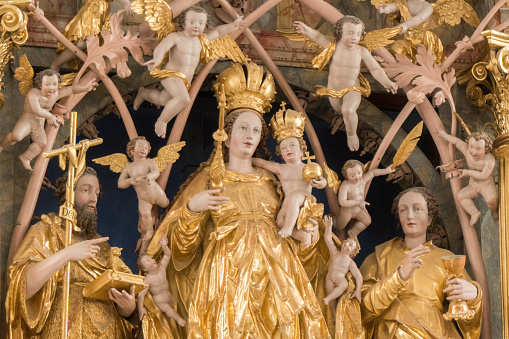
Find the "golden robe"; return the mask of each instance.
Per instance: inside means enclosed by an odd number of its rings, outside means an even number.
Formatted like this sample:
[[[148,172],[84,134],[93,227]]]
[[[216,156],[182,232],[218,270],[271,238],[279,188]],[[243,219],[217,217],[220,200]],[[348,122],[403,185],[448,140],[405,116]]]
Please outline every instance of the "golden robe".
[[[60,219],[53,214],[49,216],[43,215],[42,221],[32,226],[23,241],[7,272],[8,288],[6,301],[7,319],[9,330],[9,338],[40,338],[47,339],[60,338],[62,318],[62,289],[63,269],[54,275],[34,296],[27,301],[25,292],[27,271],[30,266],[47,258],[64,248],[65,228],[61,226]],[[69,302],[69,338],[77,339],[100,338],[109,339],[116,338],[133,338],[131,324],[118,314],[114,302],[85,298],[82,293],[84,286],[93,280],[109,268],[107,259],[111,248],[105,241],[99,245],[101,250],[94,258],[71,263],[71,271]],[[72,243],[76,243],[80,240],[73,236]]]
[[[172,261],[168,270],[168,279],[177,311],[185,318],[184,313],[188,313],[188,338],[330,338],[321,310],[305,271],[297,256],[298,246],[289,238],[279,237],[275,217],[281,202],[271,174],[261,168],[252,174],[240,174],[228,171],[222,183],[226,189],[222,195],[233,198],[218,211],[194,213],[187,208],[187,203],[192,196],[206,189],[209,178],[209,169],[205,168],[188,185],[163,221],[149,247],[148,254],[157,257],[160,253],[159,238],[167,235],[171,240]],[[186,336],[180,333],[181,338]]]
[[[475,311],[475,317],[471,320],[458,320],[457,324],[463,336],[458,333],[452,321],[445,321],[443,317],[444,309],[443,305],[446,295],[442,292],[446,285],[446,272],[442,265],[441,257],[454,254],[450,251],[433,246],[430,242],[425,245],[431,248],[429,253],[421,257],[423,264],[419,269],[415,270],[411,278],[407,281],[403,281],[399,276],[398,270],[410,249],[401,238],[395,238],[376,247],[375,251],[366,258],[360,269],[364,280],[362,291],[362,320],[367,332],[367,338],[479,338],[482,314],[482,293],[479,285],[473,281],[478,290],[477,298],[468,302],[471,309]],[[464,272],[464,278],[470,280],[468,274]]]

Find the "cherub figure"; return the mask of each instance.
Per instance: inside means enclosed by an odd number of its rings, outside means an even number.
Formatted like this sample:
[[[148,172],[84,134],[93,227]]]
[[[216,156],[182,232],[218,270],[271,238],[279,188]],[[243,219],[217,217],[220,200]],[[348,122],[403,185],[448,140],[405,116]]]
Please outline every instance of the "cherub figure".
[[[110,29],[110,13],[112,0],[87,0],[83,5],[77,14],[69,23],[64,30],[63,35],[80,49],[83,50],[86,48],[86,37],[89,35],[98,35],[104,29]],[[76,57],[75,53],[67,48],[60,42],[58,42],[57,51],[58,55],[52,62],[50,69],[58,72],[63,64],[71,61],[71,67],[76,68],[80,65],[81,60],[76,59],[76,62],[73,61]],[[130,8],[131,4],[129,0],[116,0],[121,4],[126,11],[131,12]]]
[[[84,84],[80,84],[59,88],[61,80],[60,74],[49,69],[39,72],[32,81],[33,75],[33,70],[26,57],[21,62],[22,66],[16,70],[17,75],[22,73],[24,79],[20,84],[20,90],[26,97],[24,103],[23,113],[11,132],[0,141],[0,152],[4,149],[22,140],[27,136],[30,135],[32,142],[26,151],[19,156],[24,167],[28,170],[32,170],[30,162],[34,158],[41,153],[47,142],[47,137],[44,128],[44,122],[47,121],[49,125],[58,128],[62,121],[59,121],[56,115],[51,112],[57,100],[70,95],[93,90],[99,84],[92,80]]]
[[[277,175],[282,184],[282,186],[285,196],[276,220],[278,227],[280,228],[279,235],[284,238],[290,236],[295,239],[301,241],[307,248],[311,243],[312,237],[312,233],[302,229],[295,228],[299,213],[300,208],[304,203],[307,197],[311,195],[313,187],[323,189],[328,182],[321,176],[317,179],[306,181],[302,175],[302,171],[305,165],[301,159],[307,149],[306,144],[302,137],[304,128],[305,119],[299,112],[289,109],[287,110],[283,121],[284,107],[283,110],[279,110],[270,122],[270,126],[278,143],[276,147],[276,154],[282,157],[285,162],[284,164],[277,163],[258,158],[253,158],[252,163],[256,166],[261,167]]]
[[[178,18],[184,30],[170,34],[160,42],[154,51],[154,58],[146,63],[152,75],[158,78],[163,78],[161,82],[164,88],[162,90],[156,89],[140,88],[133,104],[134,111],[138,109],[141,103],[145,100],[157,105],[164,106],[163,110],[155,125],[155,133],[164,139],[168,122],[180,112],[184,107],[190,103],[190,97],[188,91],[190,87],[190,83],[199,62],[204,63],[220,56],[227,56],[239,62],[246,62],[247,60],[233,40],[226,38],[214,41],[219,38],[223,37],[237,29],[245,28],[245,23],[241,17],[237,18],[234,22],[216,27],[205,35],[203,33],[209,22],[209,15],[204,9],[198,6],[192,6],[183,11]],[[165,70],[158,70],[165,63]]]
[[[168,241],[166,237],[161,237],[160,242],[164,255],[159,264],[152,258],[145,254],[141,255],[138,260],[138,265],[142,271],[147,273],[143,283],[149,286],[138,294],[138,313],[141,321],[146,312],[143,306],[145,296],[149,290],[152,295],[154,302],[159,309],[164,313],[168,320],[173,319],[181,326],[185,326],[186,322],[174,309],[171,304],[172,302],[172,297],[169,291],[168,281],[166,275],[166,269],[169,263],[171,256],[171,251],[168,246]]]
[[[147,158],[151,148],[149,142],[142,136],[131,139],[126,147],[126,153],[134,161],[130,163],[124,154],[118,153],[92,160],[95,162],[104,165],[110,165],[110,169],[116,173],[121,172],[118,182],[118,188],[125,189],[132,185],[137,193],[139,204],[140,221],[139,226],[141,237],[137,247],[141,254],[145,252],[149,242],[153,235],[155,219],[152,213],[153,204],[163,208],[169,206],[169,201],[164,191],[155,181],[159,177],[160,171],[167,167],[167,163],[174,163],[179,157],[178,151],[185,145],[185,141],[169,145],[160,149],[158,153],[158,157],[153,159]]]
[[[443,54],[443,46],[441,41],[437,35],[430,31],[445,22],[450,25],[454,26],[460,23],[462,19],[470,25],[474,27],[478,26],[480,22],[475,10],[464,0],[439,0],[432,4],[425,0],[375,0],[371,3],[376,6],[381,14],[389,14],[391,20],[398,22],[401,18],[403,22],[398,23],[397,27],[402,27],[401,34],[404,34],[404,40],[398,40],[392,45],[391,50],[394,54],[401,54],[413,59],[416,53],[416,44],[422,44],[428,50],[432,51],[435,59],[435,63],[441,64],[445,58]]]
[[[356,237],[367,227],[371,224],[371,218],[366,208],[369,203],[364,200],[365,190],[366,183],[370,181],[377,176],[386,175],[395,171],[391,165],[384,169],[374,169],[365,173],[364,166],[359,160],[348,160],[344,165],[342,169],[342,174],[345,178],[340,187],[338,193],[338,198],[341,208],[338,217],[339,222],[338,229],[340,230],[344,229],[351,219],[355,219],[354,223],[347,232],[349,237]]]
[[[360,304],[361,300],[361,290],[363,282],[362,276],[353,259],[360,252],[360,247],[357,238],[349,238],[343,241],[340,250],[338,250],[332,239],[332,218],[329,216],[324,216],[324,222],[325,230],[324,239],[329,251],[331,258],[325,284],[326,291],[327,295],[324,299],[324,303],[330,306],[332,313],[333,319],[335,319],[336,313],[336,302],[332,303],[346,291],[348,285],[348,281],[345,276],[350,271],[356,282],[356,289],[350,298],[356,298]]]
[[[494,177],[494,172],[496,161],[494,156],[491,152],[493,143],[490,137],[485,133],[476,132],[472,133],[463,141],[458,138],[448,134],[443,130],[437,128],[437,134],[442,138],[456,147],[465,157],[469,169],[459,169],[459,178],[470,176],[469,184],[460,190],[458,194],[458,200],[463,208],[470,216],[470,225],[474,225],[482,214],[476,207],[472,199],[476,197],[480,194],[485,200],[488,207],[491,211],[492,217],[495,222],[498,222],[498,195]]]
[[[336,22],[334,32],[334,38],[328,37],[297,20],[294,24],[296,30],[325,49],[319,60],[312,63],[320,63],[322,69],[328,61],[332,60],[329,67],[328,88],[321,87],[317,91],[317,95],[327,95],[331,105],[338,114],[342,114],[347,134],[347,143],[350,150],[356,152],[359,148],[359,139],[357,135],[358,116],[357,111],[362,95],[368,97],[370,92],[369,84],[365,78],[359,79],[361,62],[365,63],[373,77],[389,91],[393,93],[397,92],[397,85],[390,80],[377,62],[366,48],[358,45],[365,32],[363,21],[353,16],[345,16]],[[340,118],[334,124],[341,124]]]

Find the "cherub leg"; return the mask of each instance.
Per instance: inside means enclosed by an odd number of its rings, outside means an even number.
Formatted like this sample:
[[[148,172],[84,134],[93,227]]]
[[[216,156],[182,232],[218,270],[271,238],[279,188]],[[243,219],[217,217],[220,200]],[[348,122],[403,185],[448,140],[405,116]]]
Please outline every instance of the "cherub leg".
[[[331,123],[332,128],[331,133],[333,135],[344,126],[344,119],[343,119],[341,107],[342,107],[342,98],[337,98],[329,97],[329,101],[331,105],[335,112],[333,119]]]
[[[184,319],[168,304],[162,304],[160,308],[161,310],[168,318],[173,319],[181,326],[185,326],[186,323]]]
[[[470,225],[475,225],[481,214],[481,213],[476,207],[472,199],[476,197],[478,194],[474,188],[469,185],[459,191],[458,196],[458,200],[463,208],[470,216]]]
[[[164,89],[154,89],[142,87],[138,90],[137,95],[133,102],[133,109],[138,110],[143,101],[147,101],[154,104],[159,106],[163,106],[167,104],[171,100],[172,96]]]
[[[338,230],[342,230],[345,228],[352,218],[352,214],[351,207],[341,207],[337,218],[338,222],[334,225]]]
[[[19,157],[23,165],[26,169],[31,171],[32,169],[30,164],[31,160],[40,154],[45,146],[47,141],[47,138],[44,129],[40,127],[32,133],[31,137],[33,142],[32,142],[27,150],[22,154]]]
[[[12,132],[6,135],[0,142],[0,153],[4,149],[11,146],[20,141],[30,134],[32,127],[29,119],[24,114],[16,124]]]
[[[281,237],[285,238],[291,235],[298,218],[299,210],[303,203],[305,198],[304,194],[298,193],[294,193],[284,198],[287,202],[286,207],[286,214],[284,224],[282,228],[279,233]]]
[[[348,285],[346,279],[342,279],[342,281],[324,298],[324,302],[327,306],[328,305],[330,301],[339,298],[345,291]]]
[[[498,223],[498,193],[495,185],[493,184],[488,184],[482,189],[481,193],[487,205],[491,212],[493,220]]]
[[[140,226],[141,239],[140,254],[145,253],[149,243],[153,236],[154,232],[154,228],[153,228],[155,221],[153,217],[151,212],[152,208],[152,204],[149,203],[143,200],[139,200]]]
[[[59,71],[61,66],[67,62],[75,58],[76,54],[72,51],[71,50],[66,48],[66,49],[55,58],[52,63],[50,67],[50,69],[51,69],[58,72]],[[82,40],[78,39],[75,45],[80,49],[83,50],[86,48],[86,42]]]
[[[165,139],[166,133],[167,123],[181,111],[185,107],[191,102],[187,89],[183,81],[179,78],[168,78],[161,81],[162,84],[166,90],[173,97],[166,104],[160,116],[155,125],[155,131],[158,136]]]
[[[355,222],[351,228],[349,229],[347,233],[349,237],[357,237],[365,228],[371,224],[371,218],[368,212],[362,211],[355,218]]]
[[[344,120],[347,136],[347,141],[350,151],[357,151],[359,148],[359,140],[357,134],[358,119],[357,110],[359,106],[361,99],[361,94],[356,91],[352,91],[345,94],[343,98],[342,112]]]
[[[301,242],[302,242],[305,248],[309,247],[311,243],[312,238],[312,234],[304,230],[301,230],[293,229],[291,236],[292,238]]]
[[[330,300],[332,301],[329,301],[328,305],[331,311],[332,317],[332,322],[335,322],[336,313],[336,309],[337,303],[335,300]],[[327,295],[331,293],[334,290],[335,286],[334,282],[331,280],[326,278],[325,287]]]

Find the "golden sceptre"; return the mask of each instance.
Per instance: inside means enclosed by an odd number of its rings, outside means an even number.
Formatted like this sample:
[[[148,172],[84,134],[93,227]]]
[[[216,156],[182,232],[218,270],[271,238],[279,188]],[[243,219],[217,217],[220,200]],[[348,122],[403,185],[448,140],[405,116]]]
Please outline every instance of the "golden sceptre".
[[[66,226],[65,247],[70,247],[72,239],[72,230],[79,230],[76,225],[76,212],[73,208],[75,195],[75,184],[85,169],[85,155],[88,147],[101,144],[103,140],[99,138],[98,139],[82,141],[77,145],[76,142],[77,112],[71,112],[71,119],[69,143],[61,148],[49,152],[45,152],[41,155],[45,158],[56,156],[60,156],[60,167],[65,170],[65,154],[69,157],[68,179],[66,186],[66,202],[60,207],[59,216],[66,220]],[[70,281],[70,262],[64,267],[63,294],[62,327],[61,338],[67,338],[68,326],[69,291]],[[81,151],[77,157],[76,151]],[[75,173],[78,168],[78,174]]]
[[[216,151],[210,170],[211,182],[211,186],[214,190],[220,188],[224,185],[222,181],[225,175],[226,171],[222,151],[222,144],[228,137],[224,129],[224,119],[226,107],[226,96],[224,92],[224,85],[221,85],[220,94],[218,100],[219,104],[218,107],[220,111],[219,118],[219,126],[217,131],[213,135],[214,141],[215,139],[217,143],[216,147]]]

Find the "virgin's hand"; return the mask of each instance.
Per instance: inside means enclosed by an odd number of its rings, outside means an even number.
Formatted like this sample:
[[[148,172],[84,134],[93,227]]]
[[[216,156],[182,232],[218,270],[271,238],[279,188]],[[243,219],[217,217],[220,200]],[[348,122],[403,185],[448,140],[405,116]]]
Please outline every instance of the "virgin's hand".
[[[117,304],[119,315],[125,318],[129,317],[134,311],[136,307],[135,296],[135,285],[132,285],[130,289],[130,293],[127,293],[124,289],[121,293],[117,289],[113,288],[108,291],[109,298]]]
[[[424,261],[418,257],[428,253],[429,253],[429,248],[425,246],[420,245],[409,251],[401,267],[399,267],[399,274],[402,280],[406,281],[411,277],[416,269],[420,268]]]
[[[325,187],[327,183],[326,179],[322,176],[321,175],[318,179],[314,179],[310,181],[310,185],[313,187],[321,189]]]
[[[447,300],[453,300],[457,299],[466,300],[472,300],[476,298],[478,294],[477,287],[473,284],[463,279],[456,278],[446,281],[446,285],[450,285],[442,291],[448,294]]]
[[[208,210],[216,210],[221,208],[221,205],[226,203],[232,199],[228,197],[218,196],[214,195],[224,191],[224,187],[223,189],[216,189],[203,191],[197,194],[190,199],[188,203],[188,207],[190,211],[197,213],[202,212]]]

